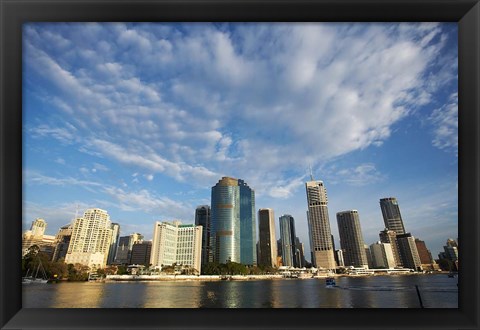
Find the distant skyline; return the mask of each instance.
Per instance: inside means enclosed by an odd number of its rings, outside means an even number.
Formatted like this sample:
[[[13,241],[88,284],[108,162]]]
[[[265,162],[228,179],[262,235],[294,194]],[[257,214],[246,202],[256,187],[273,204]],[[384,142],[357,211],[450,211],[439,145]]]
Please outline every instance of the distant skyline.
[[[327,190],[331,230],[338,250],[340,246],[335,213],[351,209],[358,210],[364,241],[369,245],[379,240],[378,235],[384,226],[379,200],[388,197],[397,198],[406,231],[425,241],[435,259],[448,238],[458,238],[458,46],[457,23],[127,23],[28,23],[23,25],[23,223],[25,231],[36,217],[44,218],[48,224],[46,234],[54,235],[60,227],[72,221],[78,208],[80,217],[87,208],[97,207],[107,210],[112,221],[120,224],[120,236],[138,232],[151,240],[155,221],[181,220],[184,224],[194,223],[196,206],[210,204],[211,189],[223,175],[242,179],[255,191],[255,209],[272,208],[275,215],[276,236],[279,237],[279,216],[290,213],[295,219],[296,234],[305,245],[306,258],[310,259],[305,182],[310,180],[309,165],[315,180],[322,180]]]

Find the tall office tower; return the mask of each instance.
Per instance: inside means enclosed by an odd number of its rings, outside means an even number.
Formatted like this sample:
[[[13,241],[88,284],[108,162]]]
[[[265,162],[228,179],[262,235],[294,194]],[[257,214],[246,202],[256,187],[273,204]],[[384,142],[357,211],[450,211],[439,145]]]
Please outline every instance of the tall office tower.
[[[120,229],[120,225],[117,223],[113,223],[111,224],[112,232],[112,240],[110,245],[107,263],[109,265],[113,264],[115,260],[115,256],[117,251],[119,239]]]
[[[385,225],[389,230],[393,230],[397,235],[406,233],[398,204],[397,199],[393,197],[386,198],[380,199],[380,205]]]
[[[300,241],[298,237],[296,237],[295,240],[296,258],[298,267],[304,267],[306,266],[306,262],[304,252],[304,244],[301,242]]]
[[[397,235],[397,243],[399,248],[400,256],[402,260],[402,263],[404,267],[416,270],[422,270],[420,258],[415,242],[415,238],[409,233],[404,233],[406,234]]]
[[[415,242],[420,259],[422,265],[430,265],[434,263],[432,256],[430,252],[427,248],[425,242],[417,238],[415,238]]]
[[[151,254],[152,242],[150,241],[138,241],[133,244],[131,254],[130,264],[135,265],[142,265],[149,266],[150,262]]]
[[[296,236],[294,218],[290,215],[283,215],[279,218],[280,226],[280,237],[282,248],[282,262],[284,266],[298,267],[295,256],[296,256],[295,240]]]
[[[74,264],[78,263],[89,267],[93,269],[105,268],[113,232],[107,211],[96,208],[85,210],[83,217],[75,219],[73,226],[72,235],[68,250],[65,259],[65,263],[70,264]]]
[[[272,209],[268,208],[264,208],[258,210],[259,228],[259,241],[258,245],[259,249],[259,257],[257,261],[259,265],[266,266],[277,267],[277,244],[275,232],[275,224],[274,213]]]
[[[150,262],[153,267],[158,268],[175,264],[194,268],[199,275],[201,272],[202,233],[204,227],[193,225],[182,225],[180,221],[166,222],[159,222],[157,221],[154,226],[154,230]]]
[[[357,210],[350,210],[336,213],[341,247],[343,251],[345,266],[364,267],[368,268],[368,261],[365,249],[365,245],[360,225],[359,215]]]
[[[137,242],[142,242],[144,237],[142,234],[137,233],[133,233],[128,236],[119,237],[117,249],[115,255],[114,263],[119,264],[130,264],[131,260],[131,254],[133,245]]]
[[[227,177],[223,177],[212,189],[211,206],[211,245],[214,250],[214,261],[221,263],[225,263],[229,261],[251,265],[256,265],[256,221],[255,210],[254,191],[242,180]]]
[[[398,246],[396,233],[392,230],[386,228],[378,234],[381,242],[383,243],[387,243],[391,244],[392,251],[394,256],[396,267],[401,267],[403,266]]]
[[[210,244],[211,226],[211,214],[209,205],[201,205],[196,208],[195,213],[195,225],[199,226],[199,225],[203,227],[202,248],[202,265],[205,265],[210,262],[213,262],[213,257],[211,248]]]
[[[57,261],[61,259],[65,259],[67,253],[71,238],[73,229],[73,227],[70,223],[69,225],[62,226],[55,237],[55,248],[52,260]]]
[[[308,221],[310,243],[312,252],[312,265],[318,268],[335,269],[336,265],[335,264],[334,253],[327,205],[328,201],[326,190],[322,181],[313,181],[313,177],[311,181],[306,182],[306,191],[308,207],[307,217]]]
[[[454,240],[450,239],[448,239],[445,246],[442,248],[444,248],[444,252],[445,258],[454,262],[458,260],[458,246]]]
[[[370,245],[370,249],[372,257],[373,268],[382,268],[391,269],[395,267],[396,265],[391,245],[390,243],[383,243],[379,241],[378,242]]]
[[[255,200],[255,192],[243,180],[239,179],[238,182],[240,193],[240,263],[247,265],[257,265],[256,250],[256,223]]]

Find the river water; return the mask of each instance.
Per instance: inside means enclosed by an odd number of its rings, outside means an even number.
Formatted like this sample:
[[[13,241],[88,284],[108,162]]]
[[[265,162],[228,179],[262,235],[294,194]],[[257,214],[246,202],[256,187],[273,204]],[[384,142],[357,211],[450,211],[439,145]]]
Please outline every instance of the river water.
[[[23,308],[30,308],[420,308],[420,301],[415,288],[418,285],[424,308],[458,308],[458,279],[440,275],[379,276],[361,277],[340,277],[336,279],[338,288],[326,288],[324,279],[291,279],[207,282],[195,281],[127,282],[67,282],[52,284],[41,284],[23,285]]]

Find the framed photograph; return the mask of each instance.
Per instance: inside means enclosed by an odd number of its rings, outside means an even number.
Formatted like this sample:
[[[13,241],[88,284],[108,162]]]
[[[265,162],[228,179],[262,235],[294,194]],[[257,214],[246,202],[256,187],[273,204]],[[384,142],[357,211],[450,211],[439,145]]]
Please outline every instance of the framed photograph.
[[[1,329],[126,328],[379,328],[479,329],[478,304],[480,121],[480,4],[476,1],[202,1],[1,1],[1,181],[0,227],[1,237]]]

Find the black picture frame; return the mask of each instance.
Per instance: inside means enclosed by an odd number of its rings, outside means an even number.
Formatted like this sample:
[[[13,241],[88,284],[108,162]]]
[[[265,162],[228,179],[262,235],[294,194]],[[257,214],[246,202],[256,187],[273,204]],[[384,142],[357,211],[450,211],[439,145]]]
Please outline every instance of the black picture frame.
[[[479,307],[479,205],[480,97],[480,4],[474,0],[411,0],[407,1],[391,0],[378,1],[350,0],[269,0],[254,1],[248,0],[139,0],[112,1],[1,0],[1,51],[0,172],[0,234],[1,253],[0,280],[0,324],[3,329],[70,329],[205,328],[278,329],[338,328],[365,329],[411,328],[426,329],[479,329],[478,313]],[[162,21],[166,22],[223,21],[289,22],[318,21],[375,22],[425,21],[458,22],[459,36],[459,248],[461,256],[459,279],[459,309],[453,309],[204,309],[22,309],[20,273],[22,216],[22,86],[21,26],[25,22],[52,22],[56,21],[98,21]]]

